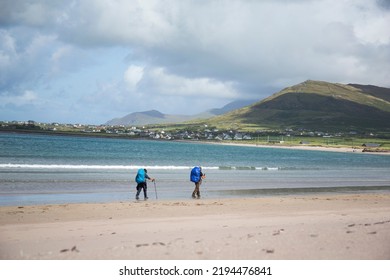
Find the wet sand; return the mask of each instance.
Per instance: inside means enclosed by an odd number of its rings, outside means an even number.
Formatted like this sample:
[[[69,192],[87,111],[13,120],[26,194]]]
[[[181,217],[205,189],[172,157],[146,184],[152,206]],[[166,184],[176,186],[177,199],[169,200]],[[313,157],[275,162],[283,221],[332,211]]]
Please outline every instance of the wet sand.
[[[158,201],[125,202],[92,204],[76,204],[0,207],[0,259],[139,259],[183,259],[219,259],[223,260],[246,259],[326,260],[353,259],[390,259],[390,194],[353,194],[349,195],[323,195],[205,200]]]

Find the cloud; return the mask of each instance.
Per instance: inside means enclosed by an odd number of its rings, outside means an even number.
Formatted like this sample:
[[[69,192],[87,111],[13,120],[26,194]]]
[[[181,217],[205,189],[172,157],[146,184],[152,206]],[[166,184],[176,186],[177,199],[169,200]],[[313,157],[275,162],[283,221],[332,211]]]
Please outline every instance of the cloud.
[[[144,75],[144,69],[143,67],[131,65],[126,71],[124,74],[124,80],[126,84],[130,91],[132,91],[136,90],[137,85],[142,79]]]
[[[203,108],[206,104],[210,104],[204,110],[213,107],[218,107],[222,100],[232,100],[240,98],[239,94],[235,89],[234,84],[229,82],[223,82],[208,78],[188,78],[168,73],[166,69],[160,68],[143,67],[135,65],[130,65],[124,73],[123,79],[119,79],[108,82],[99,83],[96,91],[82,98],[80,102],[86,106],[115,108],[116,111],[125,114],[132,111],[143,111],[153,109],[157,109],[167,113],[173,113],[192,114],[199,113],[199,108]]]
[[[28,90],[27,90],[20,95],[16,96],[4,95],[0,96],[0,103],[4,106],[12,105],[17,106],[33,105],[39,103],[38,97],[37,94],[32,91]]]
[[[53,46],[55,40],[55,36],[41,34],[35,35],[26,34],[24,31],[18,30],[0,30],[0,40],[1,44],[0,61],[0,94],[5,91],[14,92],[18,93],[18,89],[23,86],[28,88],[36,85],[47,70],[48,64],[47,54]]]
[[[56,22],[61,18],[69,5],[71,6],[70,2],[67,1],[57,0],[25,1],[26,0],[2,0],[0,3],[0,25],[11,26],[25,26],[51,29]]]
[[[389,9],[390,9],[390,1],[388,0],[377,0],[378,5],[382,8]]]
[[[96,117],[116,114],[117,110],[129,111],[150,107],[188,112],[196,110],[193,105],[196,98],[204,99],[208,105],[220,107],[236,98],[263,98],[284,87],[310,79],[315,79],[336,82],[371,84],[388,87],[390,82],[390,9],[389,1],[344,0],[340,1],[325,0],[263,1],[242,0],[222,1],[217,0],[199,1],[118,0],[80,1],[43,0],[39,1],[3,0],[0,4],[0,96],[23,96],[26,91],[32,91],[42,100],[55,103],[54,97],[61,98],[67,108],[79,108],[78,116],[83,119],[82,106],[76,102],[86,102],[90,112],[96,112]]]
[[[214,79],[206,78],[189,78],[167,73],[166,69],[160,68],[150,69],[148,75],[147,88],[156,94],[160,94],[168,96],[199,97],[207,97],[211,96],[215,98],[237,98],[238,96],[233,87],[231,82],[224,83]]]

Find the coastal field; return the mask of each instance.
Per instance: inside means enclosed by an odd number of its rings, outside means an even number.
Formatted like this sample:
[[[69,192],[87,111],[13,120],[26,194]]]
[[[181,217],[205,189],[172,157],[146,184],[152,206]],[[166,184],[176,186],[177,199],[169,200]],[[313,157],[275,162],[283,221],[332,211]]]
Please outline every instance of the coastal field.
[[[222,259],[293,259],[303,260],[320,259],[324,260],[335,259],[388,260],[390,256],[390,194],[354,194],[275,196],[271,197],[220,199],[129,202],[45,205],[33,206],[0,206],[0,259],[171,259]]]

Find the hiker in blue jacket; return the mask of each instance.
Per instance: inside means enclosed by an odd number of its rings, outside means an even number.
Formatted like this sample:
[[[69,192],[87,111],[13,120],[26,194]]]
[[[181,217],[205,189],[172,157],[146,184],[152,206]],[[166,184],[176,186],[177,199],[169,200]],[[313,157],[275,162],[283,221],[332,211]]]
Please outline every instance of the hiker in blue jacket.
[[[196,166],[191,170],[190,177],[190,181],[194,182],[195,184],[195,188],[192,194],[192,198],[196,199],[200,199],[200,186],[202,182],[202,179],[205,178],[205,174],[203,173],[202,172],[202,167],[198,166]]]
[[[137,191],[136,196],[136,200],[139,200],[139,195],[141,191],[142,190],[143,190],[144,196],[144,200],[146,200],[148,199],[147,192],[147,185],[146,181],[150,179],[153,183],[155,180],[156,179],[148,177],[147,170],[142,168],[140,169],[139,169],[135,178],[135,180],[137,183],[137,188],[136,186]]]

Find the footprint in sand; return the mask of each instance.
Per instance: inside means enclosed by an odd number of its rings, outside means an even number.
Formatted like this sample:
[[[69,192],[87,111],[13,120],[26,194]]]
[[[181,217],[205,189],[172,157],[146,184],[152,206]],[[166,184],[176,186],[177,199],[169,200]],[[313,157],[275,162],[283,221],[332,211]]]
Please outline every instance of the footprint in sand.
[[[146,243],[143,244],[136,244],[137,249],[138,248],[141,247],[145,247],[150,245]]]
[[[285,229],[281,229],[276,231],[273,233],[273,236],[275,236],[280,234],[285,231],[283,230]]]
[[[270,254],[274,253],[274,249],[263,249],[263,251],[264,251],[268,254]]]
[[[374,223],[374,225],[382,224],[389,223],[390,223],[390,220],[386,221],[383,221]]]
[[[13,211],[7,212],[7,214],[14,215],[24,213],[24,211],[19,211],[21,210],[17,211]]]
[[[76,246],[74,246],[70,249],[64,249],[60,250],[60,253],[64,253],[69,251],[74,252],[79,252],[79,251]]]

